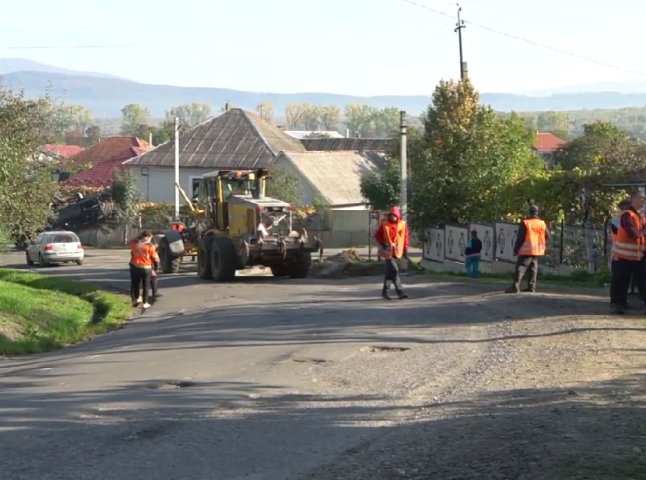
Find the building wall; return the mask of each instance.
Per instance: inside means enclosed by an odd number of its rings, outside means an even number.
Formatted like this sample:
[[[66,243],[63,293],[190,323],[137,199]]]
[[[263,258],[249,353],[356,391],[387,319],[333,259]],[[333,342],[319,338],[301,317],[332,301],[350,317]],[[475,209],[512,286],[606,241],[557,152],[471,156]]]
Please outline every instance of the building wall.
[[[174,186],[174,168],[170,167],[145,167],[134,166],[128,168],[136,179],[142,201],[174,203],[175,199]],[[180,168],[180,185],[191,198],[193,195],[193,186],[194,180],[199,178],[206,173],[213,171],[211,168]],[[185,203],[180,196],[180,204]]]

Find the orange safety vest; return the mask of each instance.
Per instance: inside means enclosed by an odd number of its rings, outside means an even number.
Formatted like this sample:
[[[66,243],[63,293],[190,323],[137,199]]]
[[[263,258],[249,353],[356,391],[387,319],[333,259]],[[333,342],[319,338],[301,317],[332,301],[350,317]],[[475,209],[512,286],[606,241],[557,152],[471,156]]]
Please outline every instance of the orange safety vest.
[[[156,247],[151,243],[145,243],[134,240],[130,242],[131,256],[130,263],[136,267],[148,269],[152,268],[153,263],[159,263],[159,258],[157,254]]]
[[[381,227],[383,230],[385,243],[390,247],[389,251],[383,252],[385,251],[380,252],[380,256],[387,258],[400,258],[403,256],[405,244],[406,226],[406,222],[400,219],[397,224],[397,230],[396,237],[392,240],[390,227],[391,223],[387,221],[382,222]]]
[[[643,258],[644,252],[644,239],[643,234],[636,238],[631,237],[630,233],[620,223],[617,235],[616,236],[616,240],[613,244],[613,258],[631,261],[639,261]],[[643,221],[640,215],[631,210],[626,210],[624,214],[628,213],[631,217],[637,231],[641,232],[643,228]]]
[[[546,247],[545,242],[546,223],[542,220],[537,218],[532,218],[530,219],[526,219],[522,222],[525,226],[526,234],[524,242],[520,248],[518,254],[522,256],[544,256]]]

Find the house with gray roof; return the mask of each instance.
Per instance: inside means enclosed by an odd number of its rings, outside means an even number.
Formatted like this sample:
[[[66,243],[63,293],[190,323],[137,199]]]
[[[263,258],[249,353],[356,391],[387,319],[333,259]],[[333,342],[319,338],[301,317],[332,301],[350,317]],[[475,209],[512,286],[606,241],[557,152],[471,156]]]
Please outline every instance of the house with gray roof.
[[[254,169],[269,168],[281,151],[296,152],[305,152],[305,147],[298,140],[291,137],[258,116],[241,109],[233,108],[179,135],[179,147],[180,184],[190,197],[195,195],[204,174],[219,169]],[[125,165],[137,180],[142,200],[154,202],[165,202],[172,203],[174,199],[174,177],[175,149],[174,142],[170,141],[148,152],[127,161]]]
[[[361,179],[366,173],[384,168],[387,160],[383,153],[372,151],[308,151],[304,152],[281,152],[273,164],[281,166],[298,179],[300,190],[300,203],[307,205],[322,204],[327,206],[322,218],[323,224],[329,232],[327,236],[317,232],[328,246],[345,247],[369,244],[370,206],[361,193]],[[320,226],[304,225],[309,230],[319,230]]]

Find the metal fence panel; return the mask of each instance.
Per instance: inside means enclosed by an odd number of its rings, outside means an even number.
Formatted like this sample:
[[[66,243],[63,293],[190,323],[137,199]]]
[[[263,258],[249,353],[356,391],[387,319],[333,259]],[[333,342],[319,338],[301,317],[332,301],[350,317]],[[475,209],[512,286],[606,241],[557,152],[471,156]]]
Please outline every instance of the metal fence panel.
[[[467,228],[463,227],[449,226],[444,227],[446,231],[445,250],[445,258],[457,261],[464,261],[464,252],[468,238],[467,237],[468,233]]]
[[[476,230],[479,238],[482,242],[481,261],[492,262],[494,258],[495,239],[494,238],[494,229],[492,225],[476,224],[471,224],[469,228],[469,235],[471,230]]]
[[[503,223],[497,222],[495,225],[495,259],[511,262],[515,262],[516,258],[513,254],[513,249],[518,233],[518,224],[513,224]]]

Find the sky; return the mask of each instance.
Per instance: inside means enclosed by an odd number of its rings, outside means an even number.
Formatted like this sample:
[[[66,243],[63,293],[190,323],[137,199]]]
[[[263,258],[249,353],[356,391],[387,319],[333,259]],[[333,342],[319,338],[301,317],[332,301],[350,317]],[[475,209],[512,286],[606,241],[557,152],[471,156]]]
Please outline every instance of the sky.
[[[457,10],[455,1],[435,0],[185,0],[179,2],[143,0],[27,0],[3,2],[3,13],[0,19],[0,58],[25,58],[68,69],[106,73],[145,83],[185,86],[214,87],[274,93],[323,92],[366,96],[379,95],[430,95],[439,81],[459,78],[458,36],[454,31]],[[579,0],[461,0],[464,56],[473,85],[481,92],[520,93],[546,92],[568,86],[615,82],[646,82],[645,25],[646,3],[637,0],[591,1]]]

